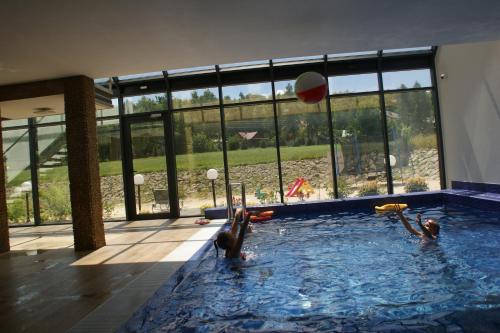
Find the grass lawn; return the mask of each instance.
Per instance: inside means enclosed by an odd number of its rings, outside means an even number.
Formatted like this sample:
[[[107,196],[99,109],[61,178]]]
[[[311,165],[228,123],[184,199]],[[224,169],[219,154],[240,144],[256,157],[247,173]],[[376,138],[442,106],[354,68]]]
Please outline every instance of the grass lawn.
[[[259,148],[243,150],[228,151],[228,161],[231,166],[262,164],[276,162],[276,150],[273,146],[268,148]],[[184,155],[178,155],[176,161],[178,171],[196,169],[223,168],[223,163],[222,152],[208,152]],[[314,146],[281,147],[281,160],[284,161],[310,159],[325,157],[329,149],[329,145],[318,145]],[[151,157],[147,158],[138,159],[134,161],[134,171],[145,173],[165,170],[165,166],[166,162],[164,157]],[[100,162],[100,176],[122,175],[122,161]],[[47,171],[39,183],[47,181],[55,181],[59,179],[66,179],[67,175],[67,167],[57,167]],[[29,178],[29,173],[25,172],[9,183],[9,186],[15,186]]]

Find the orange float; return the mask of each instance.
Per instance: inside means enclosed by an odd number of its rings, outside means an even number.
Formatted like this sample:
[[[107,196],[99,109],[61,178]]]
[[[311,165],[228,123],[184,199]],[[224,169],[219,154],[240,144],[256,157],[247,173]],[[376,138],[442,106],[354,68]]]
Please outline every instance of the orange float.
[[[275,211],[262,211],[264,212],[259,212],[259,213],[255,215],[252,212],[252,215],[250,217],[250,221],[253,222],[262,222],[267,221],[271,219],[274,212]]]

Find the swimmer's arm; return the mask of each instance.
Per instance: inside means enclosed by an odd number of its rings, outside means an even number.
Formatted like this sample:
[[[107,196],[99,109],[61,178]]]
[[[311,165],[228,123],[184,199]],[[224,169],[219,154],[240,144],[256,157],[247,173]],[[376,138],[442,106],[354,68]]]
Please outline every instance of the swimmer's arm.
[[[233,236],[236,237],[236,235],[238,228],[239,221],[243,211],[240,207],[236,211],[232,222],[231,229],[230,231]]]
[[[420,237],[423,235],[411,226],[407,219],[403,214],[402,211],[398,211],[396,212],[400,219],[402,223],[409,232],[416,236]]]
[[[419,212],[416,217],[416,221],[422,231],[423,234],[427,237],[431,239],[435,239],[435,238],[425,226],[424,227],[421,221],[421,215]]]
[[[238,237],[236,244],[229,254],[229,257],[234,258],[238,258],[241,251],[242,246],[244,239],[245,234],[250,221],[250,216],[248,213],[248,215],[244,217],[244,221],[240,229]]]

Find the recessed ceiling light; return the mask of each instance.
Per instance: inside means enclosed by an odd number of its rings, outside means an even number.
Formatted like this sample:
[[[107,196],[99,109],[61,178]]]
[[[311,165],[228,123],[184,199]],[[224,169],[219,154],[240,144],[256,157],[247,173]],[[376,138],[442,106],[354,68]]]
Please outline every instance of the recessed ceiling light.
[[[148,86],[147,85],[143,85],[139,87],[141,90],[144,90],[148,88]]]

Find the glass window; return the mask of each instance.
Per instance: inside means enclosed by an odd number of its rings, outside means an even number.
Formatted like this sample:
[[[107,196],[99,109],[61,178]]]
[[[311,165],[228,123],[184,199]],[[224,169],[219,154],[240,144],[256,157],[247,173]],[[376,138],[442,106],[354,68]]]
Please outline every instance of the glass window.
[[[140,113],[156,111],[162,111],[167,109],[167,101],[165,92],[158,94],[151,94],[139,96],[128,97],[124,97],[124,103],[125,113],[128,114]]]
[[[2,134],[3,136],[3,153],[5,172],[7,208],[7,212],[9,224],[19,224],[34,223],[33,212],[32,192],[29,185],[31,181],[29,142],[29,136],[28,129],[19,129],[15,130],[4,130]]]
[[[275,91],[276,99],[296,98],[295,90],[295,81],[297,80],[286,80],[284,81],[276,81],[275,84]]]
[[[178,69],[168,70],[167,73],[174,76],[179,75],[190,75],[203,72],[213,72],[215,71],[215,67],[216,66],[213,65],[209,66],[205,66],[186,68],[182,68]]]
[[[158,72],[151,72],[136,74],[121,76],[120,76],[117,78],[121,81],[133,80],[138,79],[149,79],[154,78],[163,77],[163,73],[160,71]]]
[[[112,107],[108,109],[105,109],[97,110],[97,112],[96,116],[98,117],[102,117],[115,116],[119,114],[118,98],[113,98],[112,101]]]
[[[355,96],[351,97],[331,98],[332,117],[335,145],[336,168],[339,198],[374,195],[387,193],[387,182],[385,168],[385,155],[382,131],[381,114],[378,93],[377,95]]]
[[[262,83],[258,83],[241,85],[229,86],[225,86],[222,88],[224,103],[228,103],[245,102],[263,100],[272,99],[272,88],[270,82],[264,82]]]
[[[383,73],[383,81],[385,90],[390,90],[411,88],[432,87],[430,71],[429,69],[421,69],[419,70],[397,71]]]
[[[414,192],[440,189],[440,182],[438,154],[432,91],[428,90],[413,91],[385,94],[387,114],[388,132],[390,147],[392,171],[394,187],[394,193]]]
[[[222,69],[238,68],[245,67],[252,67],[257,66],[268,65],[269,61],[265,60],[259,60],[255,61],[251,61],[238,63],[225,64],[221,64],[219,67]]]
[[[15,119],[11,120],[3,120],[1,121],[2,125],[2,128],[5,128],[19,126],[26,126],[28,123],[27,119]]]
[[[213,207],[212,184],[207,178],[206,174],[209,169],[217,169],[218,177],[214,183],[217,207],[224,206],[226,201],[225,192],[224,165],[223,161],[220,110],[212,108],[193,111],[174,112],[174,126],[178,190],[179,204],[182,216],[197,215],[203,214],[206,207]]]
[[[431,51],[432,47],[430,46],[426,46],[424,47],[406,48],[397,49],[393,49],[383,50],[383,54],[405,53],[409,53],[421,51]]]
[[[329,77],[329,86],[330,94],[341,94],[363,92],[367,92],[378,91],[378,79],[376,73],[369,73],[367,74],[346,75],[338,76],[333,76]]]
[[[364,57],[377,56],[377,51],[365,51],[363,52],[356,52],[344,53],[340,53],[328,55],[328,58],[331,59],[353,58]]]
[[[54,126],[38,127],[37,132],[38,149],[39,157],[38,163],[39,185],[40,209],[41,223],[53,223],[67,221],[71,219],[71,207],[69,185],[67,162],[66,133],[65,125],[58,125]]]
[[[258,105],[228,107],[224,109],[227,145],[227,151],[230,181],[237,182],[243,181],[246,185],[247,205],[255,205],[280,201],[279,188],[279,183],[275,134],[274,114],[272,104],[262,104]],[[234,197],[240,197],[236,192],[235,188]]]
[[[306,104],[299,102],[279,102],[277,106],[279,128],[283,186],[285,197],[285,202],[294,202],[308,200],[323,200],[333,197],[332,171],[330,149],[330,144],[326,103],[322,102],[317,104]]]
[[[300,62],[316,61],[324,59],[322,55],[315,55],[313,56],[291,57],[283,58],[273,59],[273,62],[278,65],[289,63]]]
[[[122,173],[121,148],[119,119],[111,120],[97,120],[97,139],[99,159],[99,165],[101,185],[101,189],[103,212],[103,216],[105,220],[110,220],[120,218],[125,218],[124,195],[124,191]]]
[[[214,87],[215,88],[209,88],[189,90],[179,91],[172,91],[172,100],[173,108],[176,109],[192,107],[206,106],[211,105],[219,105],[219,97],[218,88]]]

